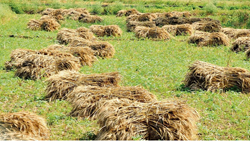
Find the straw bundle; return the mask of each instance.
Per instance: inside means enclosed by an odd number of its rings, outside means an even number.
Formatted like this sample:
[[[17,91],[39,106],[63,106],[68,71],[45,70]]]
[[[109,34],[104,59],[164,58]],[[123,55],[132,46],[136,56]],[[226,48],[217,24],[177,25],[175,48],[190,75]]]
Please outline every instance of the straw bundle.
[[[229,46],[230,39],[229,41],[229,39],[224,33],[220,32],[216,32],[210,33],[206,32],[196,31],[193,35],[189,37],[188,42],[191,43],[197,44],[199,46],[218,46],[220,45]]]
[[[79,17],[78,21],[80,22],[89,23],[94,23],[103,21],[103,19],[101,17],[93,15],[81,14]]]
[[[76,29],[77,36],[88,40],[94,40],[95,38],[94,34],[88,29],[84,27],[80,27]]]
[[[89,11],[85,8],[75,8],[74,10],[82,14],[85,14],[90,15]]]
[[[13,140],[34,139],[38,140],[47,139],[50,135],[48,127],[47,127],[45,119],[33,113],[25,112],[17,112],[19,113],[14,113],[0,114],[0,139],[5,139],[9,140],[9,139]]]
[[[175,11],[171,12],[174,17],[190,17],[191,15],[192,14],[188,11],[180,12]]]
[[[56,10],[52,8],[47,8],[40,14],[45,15],[49,15],[53,12],[52,11]]]
[[[250,30],[248,29],[237,29],[235,35],[234,39],[235,38],[236,39],[240,37],[250,37]]]
[[[151,21],[143,22],[131,21],[126,24],[127,28],[127,31],[134,31],[134,29],[138,26],[142,26],[149,27],[153,28],[151,27],[156,27],[155,22],[149,22]]]
[[[92,64],[98,59],[94,56],[94,52],[91,48],[87,47],[66,47],[62,45],[52,45],[50,46],[46,49],[44,50],[57,50],[61,52],[64,52],[69,53],[80,59],[81,65],[85,65],[92,66]]]
[[[78,12],[75,10],[71,8],[72,9],[70,9],[66,11],[65,12],[65,17],[69,18],[67,19],[78,20],[81,14],[82,13]]]
[[[156,39],[160,39],[165,40],[170,39],[170,35],[165,29],[157,27],[149,28],[150,27],[137,26],[135,29],[135,36],[138,38],[145,38]]]
[[[221,28],[221,26],[220,22],[212,21],[199,21],[201,22],[196,22],[192,24],[193,28],[196,30],[208,32],[220,32]]]
[[[169,12],[165,12],[163,13],[154,13],[156,14],[158,18],[167,18],[175,16],[172,14],[174,13]]]
[[[250,73],[246,69],[240,68],[234,67],[236,68],[230,67],[222,67],[218,66],[208,63],[200,61],[195,61],[189,68],[190,71],[187,73],[184,82],[185,86],[190,88],[194,90],[200,89],[209,91],[224,90],[224,91],[231,88],[237,88],[243,92],[249,93],[250,89],[249,90],[250,83],[250,78],[249,80]]]
[[[192,17],[194,18],[189,18],[189,23],[192,24],[196,22],[204,21],[208,21],[206,22],[211,21],[219,23],[221,22],[219,20],[215,20],[211,18],[202,18]]]
[[[41,30],[41,22],[38,20],[33,19],[29,21],[27,25],[27,29],[28,28],[32,30]]]
[[[96,35],[100,37],[107,36],[120,36],[122,35],[122,31],[120,27],[117,25],[110,25],[106,26],[98,25],[93,25],[89,27],[90,31],[94,33]]]
[[[191,23],[189,22],[191,21],[187,18],[175,17],[170,17],[168,18],[156,18],[155,20],[156,26],[172,25],[183,24]]]
[[[232,48],[231,46],[230,50],[236,52],[245,51],[249,49],[250,47],[250,37],[241,37],[237,38],[232,44]]]
[[[229,39],[234,38],[235,34],[237,30],[238,29],[230,28],[221,28],[221,32],[222,32],[228,36],[228,38],[231,38]]]
[[[135,9],[130,9],[126,11],[125,16],[129,16],[135,14],[140,14],[140,12]]]
[[[125,15],[127,11],[128,10],[120,10],[119,12],[118,10],[116,17],[121,17]]]
[[[73,108],[70,114],[72,116],[81,117],[86,118],[87,117],[91,119],[95,119],[97,117],[94,117],[98,114],[97,110],[101,107],[96,107],[96,102],[100,101],[101,100],[109,100],[115,98],[125,98],[133,101],[144,102],[148,102],[157,101],[156,96],[144,89],[139,87],[113,87],[109,88],[105,87],[89,86],[78,86],[78,87],[74,89],[71,93],[67,95],[67,101],[68,101],[73,104]]]
[[[138,16],[138,21],[152,21],[158,17],[156,14],[152,13],[145,13]]]
[[[193,29],[191,25],[189,24],[182,24],[178,25],[166,25],[162,27],[164,29],[169,33],[174,36],[183,35],[191,35],[193,31]]]
[[[133,14],[135,15],[131,15],[127,17],[126,18],[126,23],[130,22],[131,21],[138,21],[138,19],[139,15],[137,15]]]
[[[46,99],[48,99],[50,101],[58,99],[64,99],[66,98],[68,93],[72,92],[75,87],[82,85],[86,86],[91,85],[91,86],[108,87],[117,87],[120,80],[120,76],[118,72],[107,73],[97,74],[93,74],[89,75],[81,74],[75,71],[62,71],[57,74],[52,76],[47,79],[48,84],[46,90]]]
[[[197,129],[196,122],[198,121],[199,117],[198,113],[194,109],[189,107],[183,102],[157,101],[146,103],[137,102],[126,99],[113,99],[111,100],[102,100],[97,103],[97,107],[100,107],[98,116],[97,117],[101,130],[97,135],[97,140],[132,140],[134,137],[141,136],[141,139],[150,140],[192,140],[197,139]]]
[[[41,23],[41,29],[47,31],[51,31],[58,30],[59,27],[60,29],[60,25],[56,20],[52,19],[45,19],[40,21]]]

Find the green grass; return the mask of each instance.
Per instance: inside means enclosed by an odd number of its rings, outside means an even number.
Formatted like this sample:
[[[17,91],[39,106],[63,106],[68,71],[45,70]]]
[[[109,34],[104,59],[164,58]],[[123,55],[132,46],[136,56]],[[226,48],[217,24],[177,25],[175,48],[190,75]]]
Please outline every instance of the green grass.
[[[134,37],[134,33],[130,33],[126,32],[125,17],[119,17],[117,18],[113,15],[101,15],[104,21],[98,24],[106,25],[113,24],[119,25],[123,31],[122,37],[103,37],[102,39],[111,43],[115,48],[116,52],[114,57],[110,59],[100,59],[91,67],[82,67],[81,72],[86,74],[99,73],[118,71],[122,76],[121,86],[141,86],[155,94],[159,100],[167,99],[187,101],[188,104],[193,107],[199,112],[201,119],[197,124],[199,128],[199,140],[246,140],[250,139],[249,103],[250,101],[249,94],[244,94],[231,90],[224,93],[214,93],[203,91],[191,91],[183,86],[183,82],[185,75],[188,71],[188,66],[196,60],[206,61],[214,64],[222,66],[241,67],[250,70],[250,62],[245,60],[244,53],[234,53],[229,51],[229,47],[222,46],[216,47],[198,47],[194,45],[190,45],[186,43],[187,36],[176,37],[168,41],[163,41],[139,40]],[[45,79],[35,81],[29,80],[23,80],[14,76],[14,71],[7,72],[4,70],[4,62],[10,60],[10,54],[13,49],[22,48],[37,50],[48,46],[57,43],[56,38],[57,31],[52,32],[38,31],[32,31],[26,28],[27,24],[30,19],[39,19],[40,15],[19,14],[15,17],[13,17],[4,25],[0,24],[0,52],[2,56],[0,60],[0,113],[23,111],[30,111],[42,116],[47,120],[51,133],[50,140],[58,140],[93,139],[99,128],[95,121],[91,121],[84,119],[79,119],[67,116],[71,109],[71,105],[65,101],[59,101],[49,102],[42,100],[45,95],[44,91],[46,86]],[[82,26],[87,27],[92,25],[70,20],[66,20],[60,26],[75,29]],[[28,36],[33,39],[15,38],[8,37],[8,35]],[[221,19],[220,15],[213,14],[209,16],[215,19]],[[236,14],[232,14],[233,18],[237,18]]]

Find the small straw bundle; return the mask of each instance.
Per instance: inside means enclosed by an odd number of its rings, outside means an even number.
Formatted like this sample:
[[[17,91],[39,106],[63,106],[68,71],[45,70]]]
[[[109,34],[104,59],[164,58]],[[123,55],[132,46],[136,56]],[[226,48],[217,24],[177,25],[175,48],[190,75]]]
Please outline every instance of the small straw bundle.
[[[28,28],[32,30],[36,30],[34,31],[39,30],[41,30],[41,22],[38,20],[33,19],[29,21],[27,25],[27,29]]]
[[[158,18],[167,18],[175,16],[172,14],[174,13],[169,12],[165,12],[163,13],[154,13],[156,14]]]
[[[220,22],[216,21],[199,21],[201,22],[196,22],[192,24],[194,30],[197,30],[207,32],[220,32],[221,28],[221,26]]]
[[[248,29],[237,29],[234,37],[236,39],[240,37],[250,37],[250,30]]]
[[[46,18],[48,19],[40,20],[41,24],[41,29],[47,31],[51,31],[58,30],[60,27],[60,25],[55,19],[51,18],[52,19]]]
[[[122,31],[120,27],[117,25],[109,25],[105,26],[99,25],[93,25],[89,27],[89,30],[95,34],[96,35],[100,37],[109,36],[120,36],[122,35]]]
[[[229,46],[230,39],[229,41],[229,39],[224,33],[220,32],[215,32],[211,33],[199,31],[195,31],[197,32],[193,32],[195,33],[189,37],[188,42],[189,43],[193,43],[198,45],[199,46],[218,46],[220,45]]]
[[[96,56],[98,56],[102,58],[111,58],[113,57],[115,53],[115,49],[114,48],[110,43],[101,41],[95,41],[91,42],[91,41],[80,38],[73,38],[70,44],[69,43],[69,47],[84,47],[88,46],[89,47],[93,50],[94,50],[95,57]]]
[[[127,11],[128,10],[119,10],[117,13],[116,17],[120,17],[125,16],[125,15]]]
[[[245,51],[249,49],[250,47],[250,37],[241,37],[237,38],[232,44],[232,48],[231,46],[230,50],[236,52]]]
[[[191,25],[189,24],[182,24],[178,25],[166,25],[162,27],[164,29],[169,33],[174,36],[183,35],[191,35],[193,33],[193,29]]]
[[[107,73],[97,74],[93,74],[89,75],[81,74],[75,71],[62,71],[57,74],[50,77],[46,80],[48,83],[46,90],[46,99],[49,99],[47,100],[52,101],[58,99],[66,99],[68,94],[73,91],[74,88],[81,85],[87,86],[89,85],[93,86],[106,87],[117,87],[120,80],[120,76],[118,72]]]
[[[102,22],[103,20],[101,17],[93,15],[81,14],[79,17],[78,21],[81,22],[87,23],[91,23]]]
[[[173,11],[171,12],[174,18],[175,17],[189,17],[193,15],[188,11],[179,12],[177,11]]]
[[[62,45],[58,45],[57,44],[49,46],[46,50],[57,50],[63,52],[69,53],[75,56],[75,57],[79,57],[80,59],[80,61],[82,66],[89,65],[87,66],[92,66],[92,65],[96,60],[97,62],[97,58],[94,56],[94,52],[91,48],[87,47],[66,47]]]
[[[221,32],[222,32],[228,36],[228,38],[232,39],[233,38],[235,37],[235,32],[236,34],[237,29],[231,28],[221,28]]]
[[[172,25],[183,24],[190,24],[190,20],[187,18],[176,17],[162,18],[158,17],[160,18],[156,18],[155,20],[156,26]]]
[[[136,14],[140,14],[140,12],[135,9],[130,9],[126,11],[125,16],[128,16]]]
[[[79,27],[81,28],[75,29],[77,30],[64,28],[59,31],[57,35],[57,39],[60,44],[69,44],[67,43],[71,42],[72,38],[79,37],[84,38],[82,39],[93,40],[95,39],[95,37],[93,33],[89,31],[90,30],[84,27]]]
[[[79,86],[73,90],[70,94],[69,93],[66,100],[73,104],[73,108],[70,114],[72,116],[77,117],[81,117],[86,118],[95,119],[98,112],[97,110],[102,107],[96,107],[96,103],[101,100],[109,100],[115,98],[120,98],[118,99],[125,98],[133,101],[144,102],[142,103],[157,101],[156,96],[144,89],[139,87],[114,87],[106,88],[108,87],[87,86]]]
[[[170,39],[170,34],[164,29],[158,27],[148,28],[150,27],[137,26],[135,29],[135,36],[138,38],[144,38],[155,39],[166,40]]]
[[[0,139],[3,140],[31,140],[29,139],[36,140],[41,140],[48,139],[48,138],[50,135],[48,127],[47,127],[45,119],[33,113],[27,112],[16,112],[18,113],[14,113],[0,114]]]
[[[185,86],[188,87],[193,90],[197,90],[200,89],[210,91],[222,90],[224,91],[231,88],[237,88],[243,92],[246,93],[250,92],[250,73],[246,69],[240,68],[234,67],[236,68],[230,67],[222,67],[218,66],[208,63],[200,61],[195,61],[189,68],[190,71],[187,73],[184,82]]]
[[[156,14],[152,13],[143,13],[145,14],[138,15],[138,16],[137,20],[140,21],[152,21],[158,17]]]
[[[134,29],[138,26],[152,27],[156,27],[155,22],[145,21],[147,22],[141,22],[137,21],[139,22],[135,21],[131,21],[126,24],[127,28],[127,31],[131,32],[135,30]]]
[[[102,100],[97,103],[97,107],[99,107],[99,113],[97,116],[99,126],[100,125],[101,129],[97,136],[96,140],[131,140],[135,137],[141,136],[141,139],[150,140],[192,140],[197,139],[197,129],[196,122],[198,121],[199,117],[198,113],[192,108],[191,108],[182,102],[158,101],[151,102],[145,103],[137,102],[126,99],[114,99],[110,100]]]

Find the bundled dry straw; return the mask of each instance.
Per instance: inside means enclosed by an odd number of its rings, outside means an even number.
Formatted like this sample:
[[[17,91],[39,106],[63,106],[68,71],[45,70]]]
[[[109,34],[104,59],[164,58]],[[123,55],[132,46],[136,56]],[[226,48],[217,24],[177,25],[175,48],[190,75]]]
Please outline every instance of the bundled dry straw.
[[[57,45],[52,45],[50,46],[46,49],[44,50],[57,50],[63,52],[69,53],[75,56],[76,57],[80,58],[81,65],[83,66],[88,65],[88,66],[92,66],[92,65],[96,60],[97,62],[97,58],[94,56],[94,52],[91,48],[87,47],[66,47],[62,45],[59,45],[55,44]]]
[[[157,101],[156,96],[144,89],[139,87],[114,87],[106,88],[108,87],[87,86],[78,86],[77,88],[73,90],[70,94],[69,93],[66,100],[73,104],[73,108],[70,114],[72,116],[94,119],[95,119],[98,114],[98,109],[101,107],[96,107],[96,103],[101,100],[109,100],[115,98],[120,98],[118,99],[125,98],[133,101],[144,102],[142,103]]]
[[[120,80],[120,76],[118,72],[107,73],[97,74],[92,74],[88,75],[84,74],[81,74],[75,71],[62,71],[57,74],[52,76],[47,79],[48,84],[46,90],[46,99],[50,101],[52,101],[58,99],[66,99],[68,94],[73,91],[74,88],[81,85],[85,86],[92,85],[90,86],[109,87],[117,87]]]
[[[230,67],[222,67],[218,66],[208,63],[200,61],[196,61],[189,67],[189,71],[186,75],[184,82],[185,86],[191,88],[192,90],[196,90],[200,89],[210,91],[222,90],[224,91],[231,88],[237,88],[243,92],[246,93],[250,92],[250,78],[249,80],[250,73],[246,69],[240,68],[234,67],[236,68]]]
[[[228,36],[228,38],[231,38],[229,39],[234,38],[235,34],[237,30],[238,29],[230,28],[221,28],[221,32],[222,32]]]
[[[153,27],[156,27],[155,22],[146,21],[146,22],[132,21],[131,21],[126,24],[127,28],[127,31],[132,32],[130,31],[134,31],[137,26]]]
[[[78,21],[81,22],[88,23],[92,23],[101,22],[104,20],[100,17],[95,15],[81,14],[79,17]]]
[[[174,36],[183,35],[191,35],[193,32],[193,27],[189,24],[182,24],[180,25],[166,25],[162,27],[164,29],[169,33]]]
[[[192,25],[195,31],[196,30],[207,32],[220,32],[221,30],[221,26],[220,22],[216,21],[199,21],[201,22],[196,22],[192,24]]]
[[[29,21],[27,25],[27,29],[28,28],[32,30],[41,30],[41,22],[38,20],[33,19]]]
[[[48,138],[50,135],[48,127],[47,127],[45,119],[33,113],[25,112],[17,112],[19,113],[14,113],[0,114],[0,139],[3,140],[37,140],[48,139]]]
[[[71,47],[83,47],[87,46],[91,48],[95,52],[95,56],[98,56],[102,58],[112,58],[114,56],[115,52],[115,50],[113,46],[109,43],[108,42],[96,41],[91,42],[91,41],[80,38],[73,38],[70,44],[68,45]]]
[[[116,17],[120,17],[125,16],[125,15],[127,11],[128,10],[120,10],[119,12],[118,10]]]
[[[84,27],[79,27],[81,28],[75,29],[77,30],[64,28],[59,31],[57,35],[57,39],[60,44],[69,44],[67,43],[71,42],[72,39],[76,37],[80,37],[84,39],[93,40],[95,39],[95,37],[93,33],[89,31],[90,30]]]
[[[114,99],[110,100],[102,100],[97,103],[97,107],[100,107],[98,117],[97,115],[98,123],[101,128],[100,132],[97,135],[97,140],[131,140],[135,137],[141,136],[141,139],[150,140],[192,140],[196,139],[197,129],[196,122],[198,121],[199,117],[198,113],[192,108],[191,108],[182,102],[158,101],[151,102],[145,103],[137,102],[126,99]]]
[[[117,25],[109,25],[105,26],[99,25],[93,25],[89,27],[89,30],[95,34],[96,35],[100,37],[109,36],[120,36],[122,35],[122,31],[120,27]]]
[[[179,11],[175,11],[171,12],[174,18],[175,17],[189,17],[193,15],[188,11],[178,12]]]
[[[46,16],[41,17],[41,19],[39,20],[35,20],[33,19],[28,22],[27,27],[28,28],[32,30],[40,30],[51,31],[58,30],[60,27],[60,25],[53,17],[45,15]]]
[[[237,38],[232,44],[232,48],[231,46],[230,50],[236,52],[245,51],[249,49],[250,47],[250,37],[241,37]]]
[[[240,37],[250,37],[250,30],[248,29],[237,29],[235,35],[234,39],[235,38],[236,39]]]
[[[150,27],[137,26],[135,29],[135,36],[138,38],[145,38],[156,39],[165,40],[170,39],[170,35],[165,29],[157,27],[149,28]]]
[[[128,16],[136,14],[140,14],[140,12],[135,9],[130,9],[126,11],[125,16]]]
[[[191,43],[197,44],[199,46],[218,46],[220,45],[229,46],[230,39],[229,41],[229,39],[224,33],[220,32],[215,32],[211,33],[199,31],[195,31],[193,35],[189,37],[188,42]]]

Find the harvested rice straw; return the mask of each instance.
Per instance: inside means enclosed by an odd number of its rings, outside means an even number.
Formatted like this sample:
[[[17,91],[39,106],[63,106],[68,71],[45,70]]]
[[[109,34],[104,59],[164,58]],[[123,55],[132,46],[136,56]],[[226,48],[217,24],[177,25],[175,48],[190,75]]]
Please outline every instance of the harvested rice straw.
[[[101,127],[101,131],[97,135],[97,140],[132,140],[134,137],[141,136],[141,139],[150,140],[192,140],[197,139],[197,129],[196,122],[198,121],[199,117],[198,113],[194,109],[187,106],[184,102],[162,101],[157,101],[145,103],[137,102],[126,99],[112,99],[110,100],[102,100],[97,103],[97,107],[100,107],[99,112],[100,114],[97,115],[98,123]]]
[[[192,14],[188,11],[181,12],[175,11],[170,12],[172,13],[174,17],[190,17]]]
[[[250,37],[250,30],[248,29],[237,29],[235,35],[234,39],[235,38],[236,39],[240,37]]]
[[[27,29],[28,28],[32,30],[41,30],[41,22],[38,20],[33,19],[29,21],[27,25]]]
[[[128,11],[126,10],[120,10],[119,12],[118,10],[116,17],[121,17],[126,15],[124,14]]]
[[[185,86],[191,88],[192,90],[196,90],[200,89],[210,91],[222,90],[224,91],[231,88],[235,88],[235,87],[242,91],[243,93],[247,93],[250,92],[249,85],[250,87],[250,73],[246,69],[240,68],[234,67],[236,68],[230,67],[222,67],[208,63],[200,61],[195,61],[189,68],[190,71],[187,73],[184,82]]]
[[[168,12],[166,14],[166,12],[162,13],[154,13],[156,14],[158,18],[167,18],[175,16],[172,14],[174,13]]]
[[[72,116],[76,117],[80,117],[92,119],[95,119],[96,114],[98,114],[96,110],[100,108],[101,107],[96,107],[96,102],[100,101],[101,100],[109,100],[115,98],[125,98],[134,101],[143,102],[148,102],[157,101],[156,96],[144,89],[139,87],[109,87],[85,86],[78,86],[70,93],[66,96],[68,101],[73,105],[73,108],[69,115]]]
[[[52,8],[47,8],[40,14],[45,15],[51,15],[52,11],[56,10]]]
[[[138,16],[138,21],[152,21],[158,17],[156,14],[152,13],[145,13]]]
[[[232,44],[232,48],[231,46],[230,50],[236,52],[245,51],[249,49],[250,45],[250,37],[241,37],[237,38]]]
[[[134,31],[137,26],[153,27],[156,27],[155,22],[149,22],[151,21],[143,22],[131,21],[126,24],[127,28],[127,31],[131,32]]]
[[[95,38],[94,34],[88,29],[84,27],[80,27],[76,29],[77,36],[88,40],[94,40]]]
[[[90,86],[109,87],[117,87],[121,77],[118,72],[107,73],[97,74],[85,75],[87,74],[81,74],[75,71],[62,71],[57,74],[50,77],[46,80],[48,83],[46,90],[46,99],[50,101],[52,101],[58,99],[63,99],[67,98],[65,97],[68,93],[72,92],[75,87],[83,85],[85,86],[92,85]]]
[[[0,114],[0,139],[15,139],[13,140],[22,139],[34,139],[38,140],[47,139],[50,135],[48,127],[47,127],[45,119],[33,113],[27,112],[19,112],[15,113],[8,113]]]
[[[164,29],[169,33],[174,36],[183,35],[191,35],[193,33],[193,29],[191,25],[189,24],[182,24],[178,25],[166,25],[162,27]]]
[[[135,29],[135,33],[137,33],[134,35],[138,38],[142,38],[140,37],[144,38],[157,39],[165,40],[170,39],[170,34],[164,29],[158,27],[148,28],[150,27],[137,26]]]
[[[249,60],[250,56],[250,49],[248,48],[245,53],[246,55],[246,59]]]
[[[87,23],[91,23],[102,22],[103,20],[101,17],[93,15],[81,14],[79,17],[78,21],[81,22]]]
[[[231,28],[221,28],[221,32],[222,32],[228,36],[228,38],[232,39],[233,37],[234,39],[235,33],[237,29]]]
[[[135,9],[130,9],[126,11],[125,16],[129,16],[135,14],[140,14],[140,12]]]
[[[196,22],[192,24],[193,28],[196,30],[208,32],[220,32],[221,28],[221,26],[220,22],[212,21],[199,21],[201,22]]]
[[[41,29],[47,31],[51,31],[58,30],[60,27],[60,25],[56,20],[52,19],[45,19],[40,21],[41,23]]]
[[[94,33],[96,35],[100,37],[107,36],[120,36],[122,35],[122,31],[120,27],[116,25],[110,25],[106,26],[98,25],[93,25],[89,27],[90,31]]]
[[[79,57],[80,59],[81,65],[86,66],[84,65],[92,66],[92,65],[96,60],[97,62],[97,58],[94,56],[94,52],[91,48],[87,47],[66,47],[62,45],[58,45],[57,44],[49,46],[46,50],[57,50],[63,52],[69,53],[75,56],[75,57]]]

